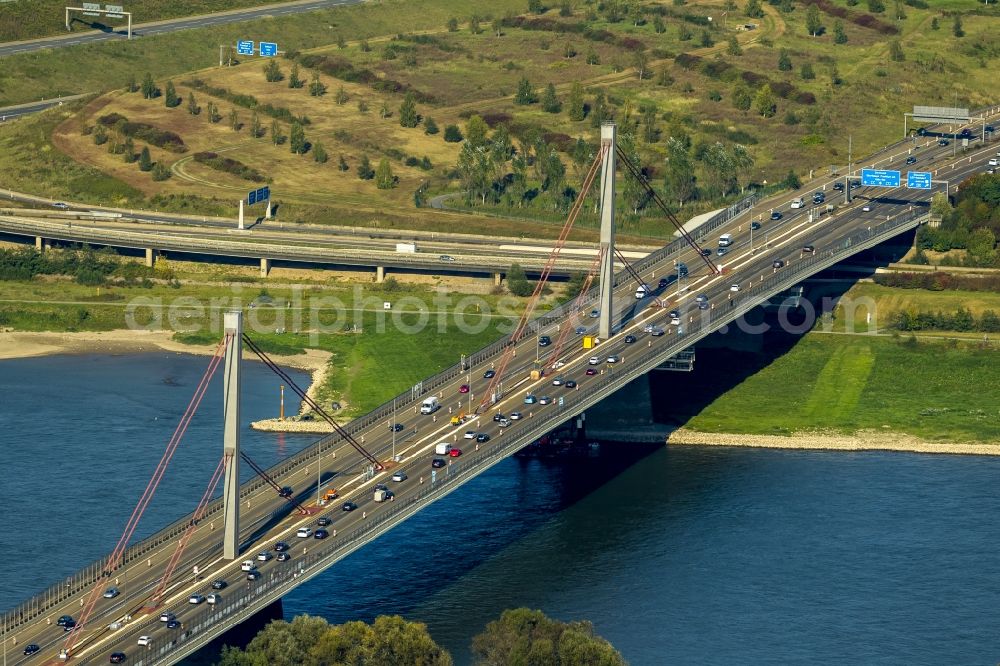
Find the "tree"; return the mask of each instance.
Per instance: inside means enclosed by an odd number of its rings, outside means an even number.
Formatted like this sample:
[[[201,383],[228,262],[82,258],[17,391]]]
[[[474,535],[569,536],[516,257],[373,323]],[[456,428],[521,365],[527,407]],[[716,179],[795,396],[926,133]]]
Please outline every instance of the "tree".
[[[154,181],[165,181],[171,177],[171,170],[161,162],[157,162],[153,167],[151,171],[151,176]]]
[[[583,88],[581,84],[577,81],[572,85],[566,105],[566,110],[570,120],[578,122],[584,120],[586,115]]]
[[[132,163],[136,161],[135,146],[132,137],[126,137],[123,147],[123,158],[125,163]]]
[[[213,103],[209,103],[209,109],[208,118],[211,123],[218,123],[222,117],[217,104]]]
[[[148,72],[144,75],[141,87],[141,91],[144,99],[152,99],[159,95],[159,90],[156,86],[151,74]]]
[[[229,125],[233,131],[238,131],[241,126],[238,113],[236,109],[232,108],[229,115]]]
[[[447,142],[456,143],[461,142],[464,138],[459,128],[453,124],[445,126],[444,139]]]
[[[345,172],[349,170],[349,166],[343,154],[340,153],[338,163],[338,170]]]
[[[768,118],[773,117],[776,113],[776,104],[773,92],[768,84],[764,84],[760,88],[757,93],[754,100],[754,107],[757,113],[763,117]]]
[[[432,118],[428,116],[424,120],[424,131],[426,135],[433,135],[438,133],[439,129],[436,123]]]
[[[591,623],[583,621],[566,623],[548,618],[540,611],[520,608],[504,611],[499,619],[489,623],[482,632],[473,638],[472,651],[479,664],[487,665],[542,664],[588,664],[606,666],[624,666],[626,662],[619,652],[609,643],[595,633]],[[508,289],[512,283],[508,273]]]
[[[94,131],[93,136],[93,140],[95,145],[101,145],[105,144],[108,140],[108,133],[106,128],[102,125],[98,125]]]
[[[931,29],[937,31],[940,27],[938,16],[937,18],[936,16],[932,18],[931,25]]]
[[[815,37],[822,31],[822,21],[818,7],[814,4],[810,4],[807,9],[806,14],[806,27],[809,34]]]
[[[590,114],[591,126],[596,128],[601,126],[605,122],[612,119],[612,114],[608,107],[604,90],[599,88],[595,94],[594,103]]]
[[[376,187],[379,189],[392,189],[395,185],[395,179],[388,158],[382,157],[380,161],[375,175]]]
[[[518,263],[513,263],[507,273],[507,289],[512,295],[523,297],[530,296],[534,290],[534,285],[528,281],[524,270]],[[499,663],[507,663],[505,662],[496,662]]]
[[[810,62],[805,62],[807,63],[803,63],[800,69],[800,77],[804,80],[810,80],[815,79],[815,73],[812,66]]]
[[[130,72],[129,77],[127,81],[125,90],[129,93],[135,93],[139,88],[134,72]]]
[[[764,13],[761,7],[759,0],[747,0],[744,10],[745,15],[750,18],[763,18]]]
[[[299,75],[299,66],[297,62],[292,65],[288,83],[289,88],[297,89],[303,87],[304,83]]]
[[[560,113],[562,106],[557,96],[554,84],[549,83],[546,88],[542,98],[542,107],[545,112],[552,113]]]
[[[407,92],[401,105],[399,111],[399,122],[402,127],[411,128],[416,127],[420,121],[420,117],[416,111],[415,100],[412,92]]]
[[[328,162],[328,155],[323,146],[320,142],[313,145],[312,151],[314,162],[322,164]]]
[[[956,38],[961,38],[965,35],[960,14],[956,13],[954,17],[953,26],[953,33]]]
[[[544,13],[545,9],[541,1],[542,0],[528,0],[527,7],[528,12],[538,14]]]
[[[256,139],[260,137],[262,133],[262,129],[261,122],[255,109],[251,114],[250,129],[250,133],[251,137]]]
[[[367,102],[363,99],[359,98],[357,102],[357,106],[359,113],[363,114],[368,112],[368,106]]]
[[[284,140],[284,136],[281,130],[281,127],[278,121],[274,119],[271,124],[270,129],[271,140],[274,145],[280,145]]]
[[[319,97],[325,94],[328,87],[321,82],[318,72],[314,72],[309,88],[310,96]]]
[[[387,101],[383,101],[380,108],[379,115],[380,113],[380,118],[385,119],[391,115],[391,111],[389,109]]]
[[[197,103],[194,93],[190,92],[188,95],[187,109],[190,115],[198,115],[200,112],[200,108]]]
[[[666,24],[660,16],[655,16],[653,20],[653,29],[656,34],[664,34],[666,31]]]
[[[370,180],[374,178],[375,172],[371,165],[370,161],[367,154],[363,154],[361,159],[357,167],[357,173],[359,178],[363,180]]]
[[[523,76],[518,85],[517,91],[514,98],[514,103],[520,105],[528,105],[536,102],[537,98],[529,80]]]
[[[458,22],[457,18],[451,17],[453,18],[449,18],[446,25],[449,32],[456,32],[458,29]]]
[[[783,48],[779,52],[779,58],[778,56],[777,66],[780,71],[790,71],[793,67],[789,52],[787,49]]]
[[[648,55],[642,50],[636,50],[632,56],[632,63],[637,73],[638,78],[642,80],[647,77],[648,73],[649,61]]]
[[[482,30],[479,16],[475,14],[471,16],[469,23],[470,32],[476,35],[481,34]]]
[[[734,87],[731,98],[733,106],[739,110],[746,111],[750,109],[753,103],[753,93],[747,85],[741,81]]]
[[[338,90],[335,96],[335,100],[336,104],[341,105],[345,104],[349,100],[349,96],[342,84],[338,89]]]
[[[873,13],[881,13],[885,11],[885,8],[883,0],[867,0],[867,6],[869,11]]]
[[[485,146],[487,142],[487,138],[488,126],[481,116],[474,114],[466,121],[465,136],[465,140],[473,147]]]
[[[153,168],[153,164],[151,158],[148,146],[144,146],[139,156],[138,165],[140,170],[144,172],[149,172]]]
[[[891,61],[896,62],[901,62],[905,60],[905,56],[899,39],[890,41],[889,46],[889,56]]]
[[[291,126],[289,143],[291,152],[297,154],[303,154],[308,150],[309,145],[306,139],[303,126],[298,121],[294,121]]]
[[[600,65],[600,58],[596,51],[590,46],[585,60],[587,65]]]
[[[729,39],[727,50],[727,53],[732,56],[740,56],[743,52],[741,47],[736,37],[734,36]]]
[[[272,59],[262,68],[267,82],[279,82],[283,79],[283,75],[277,61]]]
[[[714,46],[714,41],[711,34],[708,30],[703,30],[700,38],[699,45],[704,48],[708,48]]]
[[[834,35],[834,44],[843,44],[847,43],[848,39],[843,23],[839,18],[834,23],[833,29]]]
[[[562,17],[568,17],[572,15],[572,6],[568,0],[563,0],[560,4],[559,15]]]

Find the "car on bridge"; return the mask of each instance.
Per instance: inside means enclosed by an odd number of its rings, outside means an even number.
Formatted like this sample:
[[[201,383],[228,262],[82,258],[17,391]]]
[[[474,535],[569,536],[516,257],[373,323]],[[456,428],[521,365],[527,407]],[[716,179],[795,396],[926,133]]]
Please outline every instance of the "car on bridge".
[[[946,146],[950,145],[950,141],[947,139],[942,138],[938,140],[938,145],[941,146]]]
[[[206,600],[205,596],[198,594],[194,594],[189,597],[188,602],[193,605],[198,605],[202,603]]]
[[[152,638],[148,635],[143,635],[138,638],[137,645],[141,647],[149,647],[152,643]]]
[[[588,363],[593,366],[598,365],[602,362],[601,361],[600,357],[596,356],[593,356],[589,358]]]
[[[484,372],[483,377],[485,379],[490,379],[495,378],[496,374],[495,370],[491,369]]]
[[[844,186],[843,182],[839,181],[838,181],[834,183],[832,187],[834,190],[839,192],[844,190]]]
[[[259,579],[262,575],[260,571],[256,569],[247,572],[245,578],[249,581],[255,581]]]
[[[585,333],[586,333],[587,328],[583,326],[580,326],[576,327],[575,332],[577,335],[581,335]]]
[[[171,629],[177,629],[181,627],[181,623],[175,619],[169,621],[165,624],[166,628]]]
[[[480,443],[484,443],[490,440],[490,435],[486,433],[478,433],[476,437],[476,442]]]
[[[258,561],[266,562],[274,558],[271,552],[266,550],[258,553],[256,557]]]
[[[567,380],[564,385],[566,389],[571,389],[576,388],[577,384],[577,382],[573,380]]]
[[[160,622],[168,622],[176,619],[176,615],[174,613],[165,611],[159,617]]]
[[[65,210],[64,211],[69,209],[69,205],[63,202],[56,202],[50,205],[54,208],[61,210]]]
[[[762,226],[760,222],[759,221],[755,221],[751,223],[750,228],[753,230],[759,230]]]
[[[563,377],[562,376],[558,376],[554,378],[553,378],[552,382],[551,382],[553,386],[559,386],[563,385],[564,381]]]
[[[459,393],[462,394],[468,394],[470,390],[470,388],[468,384],[462,384],[459,389]]]
[[[812,244],[807,244],[802,247],[802,253],[806,253],[811,254],[815,252],[815,248]]]
[[[529,394],[525,396],[524,400],[524,404],[534,404],[537,402],[537,398],[532,394]]]
[[[718,257],[719,256],[723,256],[728,253],[729,249],[728,247],[719,247],[716,252]]]
[[[290,547],[289,544],[283,541],[279,541],[274,544],[273,549],[277,552],[281,552],[288,551]]]
[[[293,493],[293,489],[288,486],[284,486],[279,490],[279,495],[284,498],[290,498]]]
[[[861,188],[862,184],[860,180],[853,180],[851,181],[850,182],[850,189],[856,189]]]
[[[1000,166],[1000,159],[996,158],[990,158],[988,162],[988,166],[994,166],[992,167]]]
[[[590,376],[596,375],[597,371],[594,367],[590,367],[585,371],[585,375]]]
[[[540,405],[547,405],[551,403],[551,398],[548,396],[543,395],[539,399],[539,401],[538,401]]]
[[[284,553],[279,553],[276,559],[277,561],[282,562],[290,561],[291,557],[290,553],[286,552],[282,552]]]
[[[41,650],[40,646],[36,644],[29,644],[24,648],[23,653],[26,657],[27,656],[33,655]]]
[[[212,582],[211,588],[215,590],[221,590],[227,587],[228,584],[226,580],[219,579]]]
[[[551,344],[551,337],[547,335],[543,335],[538,338],[538,345],[542,348]]]
[[[599,309],[592,309],[589,314],[590,318],[597,318],[601,315]]]
[[[471,431],[466,431],[463,437],[465,439],[474,439],[476,435],[476,431],[470,430]]]
[[[772,266],[775,270],[776,269],[784,267],[785,263],[782,259],[777,259],[773,261]]]
[[[354,510],[358,508],[358,505],[352,501],[347,501],[342,506],[342,510],[345,512],[349,512]]]
[[[57,626],[61,626],[61,627],[65,626],[69,623],[73,623],[74,621],[71,615],[62,615],[57,621]]]
[[[522,413],[517,411],[515,411],[510,413],[509,419],[512,420],[520,420],[522,417]]]
[[[103,593],[103,597],[108,599],[117,597],[120,593],[117,587],[110,587]]]
[[[498,422],[505,418],[505,416],[500,412],[496,412],[498,413],[494,414],[493,419],[494,422]]]
[[[706,257],[711,256],[712,252],[711,249],[707,248],[703,248],[702,250],[701,248],[701,255]]]
[[[389,429],[391,433],[392,432],[400,432],[404,429],[404,425],[399,423],[395,423],[395,424],[390,425]]]
[[[213,593],[206,596],[206,603],[210,605],[214,605],[221,602],[222,596],[216,593]]]
[[[125,653],[119,652],[113,652],[109,658],[109,662],[114,664],[123,663],[126,661],[127,657]]]
[[[707,294],[703,293],[698,295],[694,300],[698,303],[708,302],[708,298]]]
[[[650,335],[654,337],[658,337],[663,336],[665,332],[662,328],[656,327],[650,333]]]
[[[862,207],[862,211],[865,212],[870,212],[875,208],[875,204],[872,202],[868,202]]]
[[[297,531],[296,536],[299,538],[308,538],[312,536],[312,529],[306,525],[305,527],[300,527]]]
[[[449,262],[453,262],[455,261],[454,257],[453,257],[449,255],[440,255],[439,258],[440,261]]]
[[[454,457],[456,458],[462,455],[462,450],[456,447],[452,447],[449,451],[449,455],[450,457]]]
[[[438,458],[433,458],[432,461],[432,468],[441,468],[445,467],[446,463],[444,459]]]
[[[609,364],[614,364],[620,362],[621,358],[620,356],[616,355],[609,355],[605,361]]]
[[[635,343],[638,339],[633,335],[626,335],[624,339],[624,343],[629,344]]]
[[[328,526],[333,523],[331,518],[327,516],[323,516],[317,520],[317,526],[322,527]]]
[[[673,278],[675,280],[674,276],[670,276],[669,278],[665,277],[660,279],[658,282],[658,288],[664,288],[669,285]]]
[[[739,292],[741,289],[741,285],[738,283],[733,283],[730,288],[731,293],[732,292]]]
[[[911,155],[912,156],[908,156],[905,162],[907,164],[914,164],[918,161],[916,157]]]
[[[320,528],[316,530],[313,536],[314,539],[323,539],[328,538],[329,534],[328,530]]]

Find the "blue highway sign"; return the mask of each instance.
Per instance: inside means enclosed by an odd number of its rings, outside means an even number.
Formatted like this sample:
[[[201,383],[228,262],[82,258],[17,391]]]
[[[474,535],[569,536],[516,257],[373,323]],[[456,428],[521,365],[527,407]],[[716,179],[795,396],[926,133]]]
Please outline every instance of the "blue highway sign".
[[[256,190],[248,192],[248,196],[247,199],[248,205],[252,205],[256,203],[257,202],[256,191]]]
[[[915,189],[922,189],[929,190],[932,186],[932,172],[907,172],[907,183],[905,187]]]
[[[256,203],[261,203],[269,200],[270,196],[269,190],[269,186],[268,186],[255,190],[249,192],[247,198],[248,205],[252,205]]]
[[[900,171],[893,170],[862,169],[862,186],[868,186],[891,187],[899,187],[901,182],[900,175]]]
[[[277,44],[273,43],[261,42],[259,45],[259,53],[261,56],[270,57],[276,56],[278,52]]]
[[[240,55],[254,55],[254,41],[250,40],[239,40],[237,43],[237,53]]]

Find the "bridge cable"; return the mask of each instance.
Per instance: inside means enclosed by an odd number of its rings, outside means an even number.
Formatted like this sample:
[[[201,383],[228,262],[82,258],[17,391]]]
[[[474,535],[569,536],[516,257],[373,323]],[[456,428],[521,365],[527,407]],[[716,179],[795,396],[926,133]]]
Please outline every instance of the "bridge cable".
[[[619,259],[623,264],[625,269],[629,274],[637,283],[639,286],[646,285],[642,278],[628,261],[626,257],[616,247],[615,252]],[[654,303],[659,307],[664,306],[662,301],[659,297],[655,296],[653,298]],[[647,293],[652,291],[651,284],[650,287],[647,291]]]
[[[522,337],[554,265],[584,204],[585,198],[596,177],[601,165],[607,154],[607,147],[602,145],[584,180],[581,189],[574,202],[565,222],[536,283],[535,288],[526,305],[514,332],[510,336],[508,345],[501,359],[494,375],[481,401],[474,412],[478,414],[489,404],[503,378],[506,369],[515,353],[517,343]]]
[[[243,340],[252,351],[274,372],[286,382],[289,386],[302,400],[331,425],[335,432],[339,435],[380,471],[384,469],[384,465],[379,461],[377,457],[368,451],[359,443],[338,423],[309,395],[295,383],[287,373],[269,358],[265,352],[244,332]]]
[[[241,450],[240,456],[254,471],[258,475],[262,478],[273,488],[290,504],[294,506],[301,515],[309,515],[311,512],[291,496],[281,495],[282,488],[273,477],[268,474],[265,470],[248,456],[245,452]]]
[[[151,609],[155,609],[160,605],[160,601],[175,570],[199,522],[204,516],[209,502],[225,472],[226,464],[231,456],[227,453],[223,455],[214,471],[185,531],[179,540],[172,555],[165,568],[164,573],[156,589],[151,597]]]
[[[686,242],[697,252],[699,256],[709,268],[712,274],[717,275],[721,273],[717,266],[713,263],[703,254],[699,245],[672,213],[657,191],[649,185],[648,179],[637,165],[633,163],[623,149],[618,146],[617,153],[619,158],[633,177],[646,191],[648,195],[667,218],[677,229]]]
[[[575,298],[572,307],[569,311],[566,322],[560,326],[559,334],[550,357],[550,362],[544,367],[551,368],[558,361],[573,323],[570,319],[581,313],[585,298],[594,280],[605,250],[601,247],[591,265],[578,293]]]
[[[125,529],[114,550],[108,557],[105,567],[96,580],[77,623],[69,633],[62,649],[69,654],[79,637],[82,629],[89,618],[101,594],[101,578],[107,578],[121,564],[127,546],[165,473],[171,459],[196,412],[214,374],[223,359],[222,353],[230,338],[228,334],[217,347],[186,409],[174,431],[154,472],[126,525]]]

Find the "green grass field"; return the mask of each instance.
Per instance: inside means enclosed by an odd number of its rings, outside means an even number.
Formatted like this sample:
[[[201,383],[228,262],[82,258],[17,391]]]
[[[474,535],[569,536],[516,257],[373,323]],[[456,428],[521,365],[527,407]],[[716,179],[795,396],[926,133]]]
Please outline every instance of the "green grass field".
[[[820,430],[849,433],[864,429],[904,432],[930,440],[955,441],[1000,441],[1000,409],[994,397],[1000,394],[1000,374],[996,370],[999,352],[934,342],[915,342],[907,338],[829,335],[809,333],[789,351],[747,377],[743,382],[714,399],[686,423],[687,427],[700,431],[760,434],[787,434],[798,431]],[[682,411],[687,400],[708,399],[715,394],[710,383],[689,387],[690,380],[680,376],[676,384],[677,399]]]

